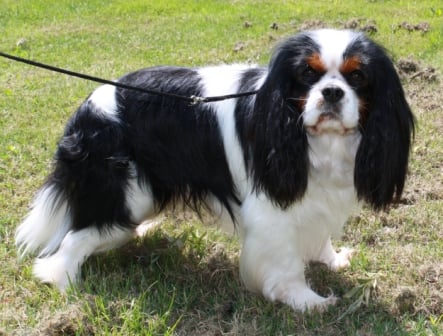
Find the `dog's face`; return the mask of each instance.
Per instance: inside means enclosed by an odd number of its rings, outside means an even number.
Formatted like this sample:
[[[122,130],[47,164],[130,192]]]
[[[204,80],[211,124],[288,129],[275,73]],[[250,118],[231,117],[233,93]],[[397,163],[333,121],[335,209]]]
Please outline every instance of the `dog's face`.
[[[357,90],[363,90],[368,87],[367,76],[361,69],[360,62],[356,59],[345,60],[341,65],[334,62],[328,66],[322,60],[320,54],[315,54],[306,61],[306,64],[300,74],[298,80],[310,86],[310,89],[307,94],[302,115],[304,124],[308,133],[315,135],[325,132],[336,132],[340,134],[346,134],[350,132],[354,132],[363,116],[365,103],[359,95]]]
[[[360,44],[354,45],[355,36],[348,32],[317,31],[312,33],[310,42],[313,46],[307,49],[308,53],[303,53],[294,59],[294,74],[292,80],[292,94],[303,120],[306,131],[313,136],[327,132],[339,133],[343,135],[355,132],[359,125],[365,121],[367,110],[367,103],[369,91],[368,58],[363,49],[356,47]]]

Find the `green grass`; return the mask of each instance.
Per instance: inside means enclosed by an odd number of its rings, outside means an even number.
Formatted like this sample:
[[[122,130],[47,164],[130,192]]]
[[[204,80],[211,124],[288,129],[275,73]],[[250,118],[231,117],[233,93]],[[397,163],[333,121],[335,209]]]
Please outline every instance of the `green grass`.
[[[377,214],[367,210],[350,219],[339,245],[353,246],[358,250],[350,269],[337,273],[330,272],[322,265],[312,265],[306,270],[312,286],[326,296],[332,290],[344,299],[325,313],[299,314],[280,304],[272,304],[242,288],[237,269],[239,248],[237,240],[210,228],[205,228],[193,218],[168,216],[163,226],[148,236],[113,252],[91,258],[83,268],[84,281],[67,295],[61,295],[54,289],[40,284],[32,278],[30,257],[19,263],[13,241],[15,228],[25,214],[33,194],[48,173],[56,142],[68,117],[97,84],[91,83],[0,59],[0,260],[3,268],[0,274],[0,334],[25,335],[35,334],[54,335],[332,335],[438,335],[443,333],[443,222],[443,188],[441,179],[443,155],[442,123],[443,91],[441,84],[413,74],[403,75],[406,92],[419,121],[404,202],[387,213]],[[434,66],[440,78],[443,68],[443,4],[439,1],[250,1],[142,1],[2,0],[0,14],[0,50],[59,66],[111,79],[138,68],[162,64],[190,66],[237,62],[266,63],[273,47],[278,40],[303,28],[320,26],[341,27],[354,23],[359,27],[374,25],[378,31],[371,36],[387,47],[395,61],[410,57],[422,70]],[[399,26],[404,22],[415,25],[426,21],[430,27],[428,32],[408,30]],[[278,30],[269,28],[273,22],[278,24]]]

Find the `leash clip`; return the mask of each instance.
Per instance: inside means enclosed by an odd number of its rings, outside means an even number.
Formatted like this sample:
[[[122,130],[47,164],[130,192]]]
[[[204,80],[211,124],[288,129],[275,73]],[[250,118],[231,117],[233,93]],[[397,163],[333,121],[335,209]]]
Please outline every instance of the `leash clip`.
[[[200,104],[206,102],[207,99],[205,97],[195,96],[197,95],[194,95],[190,96],[191,101],[190,104],[194,106],[195,105]]]

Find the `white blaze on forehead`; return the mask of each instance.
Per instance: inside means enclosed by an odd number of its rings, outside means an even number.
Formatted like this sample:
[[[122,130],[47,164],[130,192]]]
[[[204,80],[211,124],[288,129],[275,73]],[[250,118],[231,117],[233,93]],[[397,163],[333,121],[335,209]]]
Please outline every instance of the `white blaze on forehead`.
[[[88,100],[94,104],[96,108],[96,112],[101,114],[102,116],[107,117],[113,119],[117,119],[117,114],[118,108],[116,98],[116,87],[112,85],[108,84],[101,86],[94,91],[90,96]]]
[[[319,45],[320,49],[321,58],[323,62],[327,69],[331,69],[338,68],[343,61],[343,55],[347,48],[350,44],[358,35],[357,33],[350,31],[346,30],[342,30],[324,29],[325,30],[314,31],[311,35],[315,42]]]

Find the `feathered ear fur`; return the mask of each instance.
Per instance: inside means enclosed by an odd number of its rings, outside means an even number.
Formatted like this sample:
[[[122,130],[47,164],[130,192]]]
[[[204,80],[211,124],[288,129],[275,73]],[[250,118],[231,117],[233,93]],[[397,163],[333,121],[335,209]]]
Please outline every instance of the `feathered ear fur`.
[[[378,209],[384,208],[392,202],[400,197],[402,193],[407,172],[407,167],[412,137],[414,133],[414,117],[405,98],[401,83],[392,63],[381,48],[377,47],[375,54],[371,59],[376,59],[369,67],[373,72],[374,83],[371,96],[369,100],[368,116],[366,121],[361,127],[362,139],[357,153],[355,167],[355,186],[359,198],[369,203],[373,208]]]
[[[294,80],[292,71],[297,59],[301,59],[300,52],[307,52],[307,38],[296,37],[298,38],[286,41],[276,52],[270,64],[269,71],[264,83],[257,94],[254,106],[253,115],[250,121],[249,133],[252,164],[251,166],[255,190],[265,192],[269,198],[284,209],[303,196],[306,190],[308,181],[308,150],[307,137],[303,127],[303,122],[301,116],[302,111],[297,101],[304,98],[296,95],[298,91]]]

